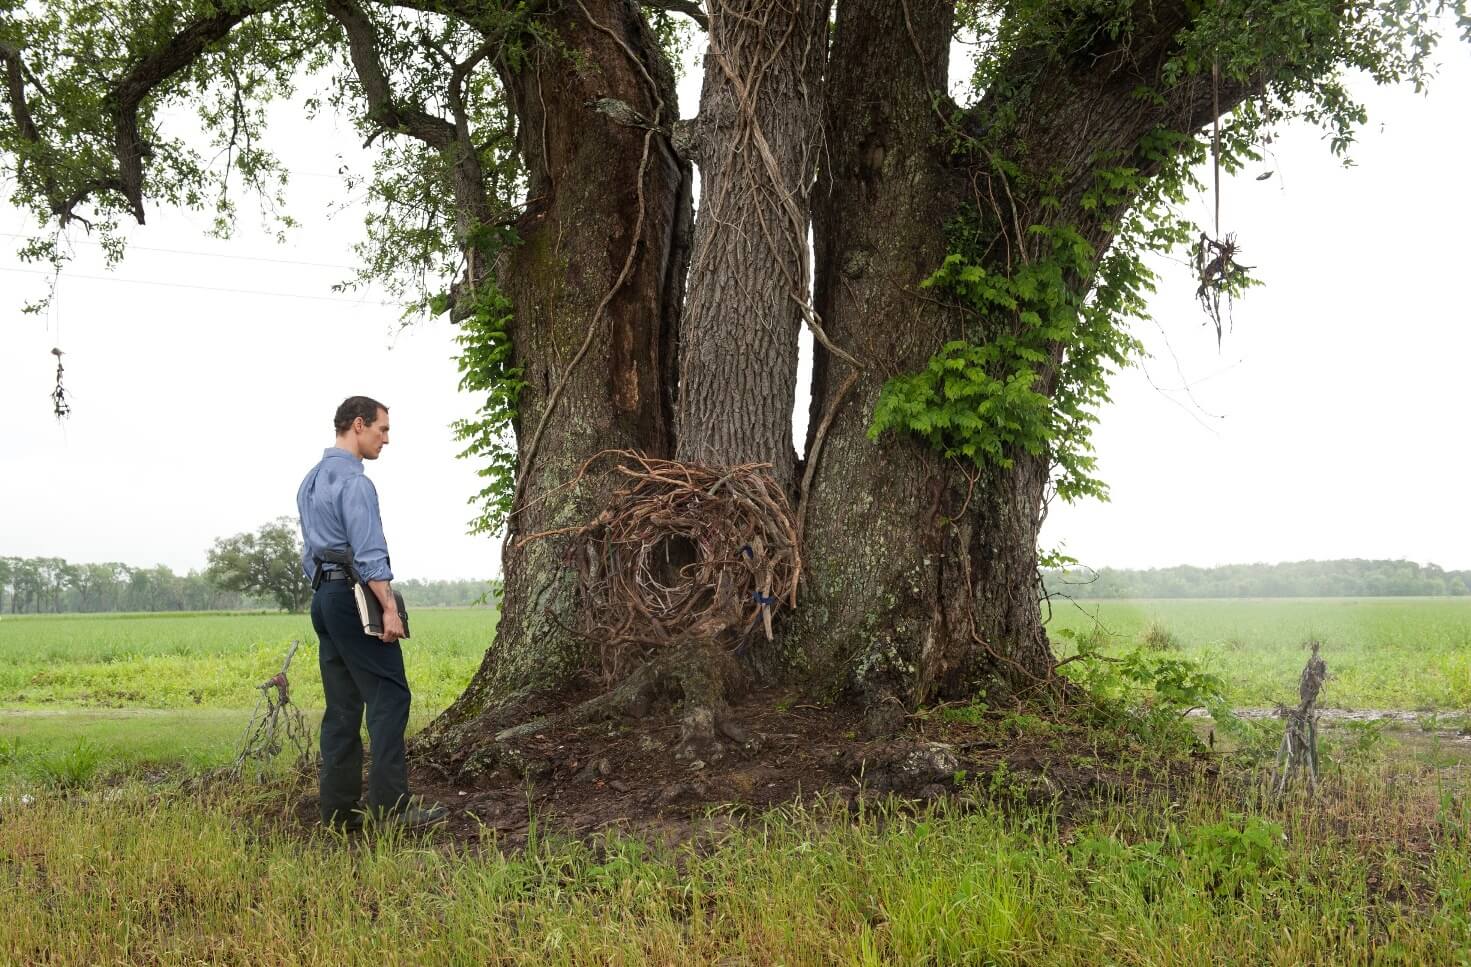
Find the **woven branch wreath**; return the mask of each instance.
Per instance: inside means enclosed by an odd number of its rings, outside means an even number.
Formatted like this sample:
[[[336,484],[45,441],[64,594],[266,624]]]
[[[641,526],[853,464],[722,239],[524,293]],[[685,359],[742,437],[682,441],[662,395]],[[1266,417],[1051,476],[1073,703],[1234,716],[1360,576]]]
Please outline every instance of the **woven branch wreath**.
[[[795,607],[801,562],[795,521],[786,495],[771,475],[769,463],[716,467],[653,458],[622,450],[598,453],[584,465],[571,484],[583,478],[594,463],[610,459],[616,462],[602,473],[624,477],[627,483],[614,493],[607,507],[587,524],[529,535],[520,542],[556,536],[571,536],[566,561],[577,572],[580,601],[578,631],[603,646],[604,670],[612,676],[629,646],[655,647],[695,638],[740,643],[759,624],[770,641],[774,614],[780,606]]]

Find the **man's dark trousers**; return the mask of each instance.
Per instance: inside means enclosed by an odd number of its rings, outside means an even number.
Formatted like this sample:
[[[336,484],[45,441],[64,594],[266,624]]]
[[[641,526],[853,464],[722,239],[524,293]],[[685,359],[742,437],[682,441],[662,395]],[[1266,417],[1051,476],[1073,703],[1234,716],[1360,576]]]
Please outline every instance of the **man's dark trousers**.
[[[408,788],[404,736],[411,700],[400,647],[363,633],[352,592],[352,581],[323,581],[314,596],[311,609],[313,624],[320,639],[319,660],[326,701],[320,739],[322,762],[319,780],[319,802],[323,822],[339,823],[348,821],[360,806],[363,749],[361,731],[365,703],[371,749],[367,809],[380,816],[407,807]]]

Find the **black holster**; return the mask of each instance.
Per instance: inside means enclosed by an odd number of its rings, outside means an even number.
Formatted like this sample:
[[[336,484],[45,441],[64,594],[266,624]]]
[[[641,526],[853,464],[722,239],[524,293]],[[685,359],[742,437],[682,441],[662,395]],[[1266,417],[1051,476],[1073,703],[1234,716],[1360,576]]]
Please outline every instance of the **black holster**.
[[[356,567],[352,549],[350,545],[346,550],[325,550],[318,553],[313,558],[316,565],[312,582],[312,587],[314,591],[321,585],[326,563],[335,564],[343,568],[354,582],[361,585],[365,583]]]

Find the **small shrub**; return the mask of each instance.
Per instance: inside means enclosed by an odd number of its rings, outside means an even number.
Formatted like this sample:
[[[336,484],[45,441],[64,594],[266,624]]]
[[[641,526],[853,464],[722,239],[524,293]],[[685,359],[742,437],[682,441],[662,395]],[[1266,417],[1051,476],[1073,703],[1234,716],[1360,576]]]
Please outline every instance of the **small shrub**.
[[[1049,632],[1061,639],[1071,641],[1078,654],[1092,655],[1105,651],[1113,641],[1113,637],[1100,624],[1096,623],[1084,631],[1063,627]]]
[[[1108,835],[1090,835],[1081,838],[1068,850],[1073,867],[1089,871],[1085,875],[1091,887],[1101,894],[1117,893],[1121,880],[1127,889],[1135,891],[1148,902],[1155,902],[1171,882],[1178,884],[1180,864],[1178,853],[1166,842],[1150,840],[1131,845]]]
[[[1081,686],[1091,699],[1087,708],[1098,724],[1126,733],[1144,744],[1169,749],[1192,748],[1198,741],[1184,716],[1194,709],[1205,709],[1220,726],[1235,718],[1225,699],[1225,681],[1194,659],[1154,653],[1140,647],[1118,658],[1106,659],[1095,655],[1063,666],[1062,673]]]
[[[1347,720],[1342,722],[1339,735],[1320,744],[1320,755],[1328,764],[1335,764],[1342,768],[1348,766],[1361,766],[1376,760],[1383,754],[1385,742],[1385,730],[1389,723],[1389,719],[1372,719],[1363,721]]]
[[[1037,715],[1030,713],[1013,712],[1003,716],[1001,723],[1002,727],[1012,734],[1018,737],[1030,734],[1048,734],[1056,731],[1056,725]]]
[[[1160,621],[1151,621],[1145,628],[1141,637],[1141,644],[1146,650],[1155,651],[1178,651],[1181,647],[1181,643],[1177,636]]]
[[[979,726],[985,722],[989,707],[984,701],[974,701],[963,705],[943,707],[940,711],[940,718],[944,721]]]
[[[1218,730],[1233,741],[1235,747],[1233,754],[1243,762],[1254,764],[1275,755],[1281,744],[1285,723],[1279,718],[1250,719],[1238,717],[1233,714],[1216,715],[1213,711],[1212,717]]]
[[[1241,897],[1247,890],[1269,885],[1285,870],[1285,838],[1283,828],[1279,823],[1257,817],[1230,815],[1224,820],[1191,830],[1185,843],[1185,853],[1204,887],[1216,897]]]

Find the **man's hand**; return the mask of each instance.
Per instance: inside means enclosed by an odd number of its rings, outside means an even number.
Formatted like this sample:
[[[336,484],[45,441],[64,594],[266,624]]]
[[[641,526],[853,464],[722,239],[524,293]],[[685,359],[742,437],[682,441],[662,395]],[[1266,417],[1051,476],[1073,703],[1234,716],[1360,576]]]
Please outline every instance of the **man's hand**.
[[[379,637],[386,644],[393,644],[405,636],[405,629],[397,609],[397,604],[388,581],[369,581],[368,586],[379,602],[383,618],[383,631]]]
[[[386,610],[383,615],[383,631],[379,638],[386,644],[391,644],[396,642],[404,636],[405,631],[403,623],[396,610]]]

